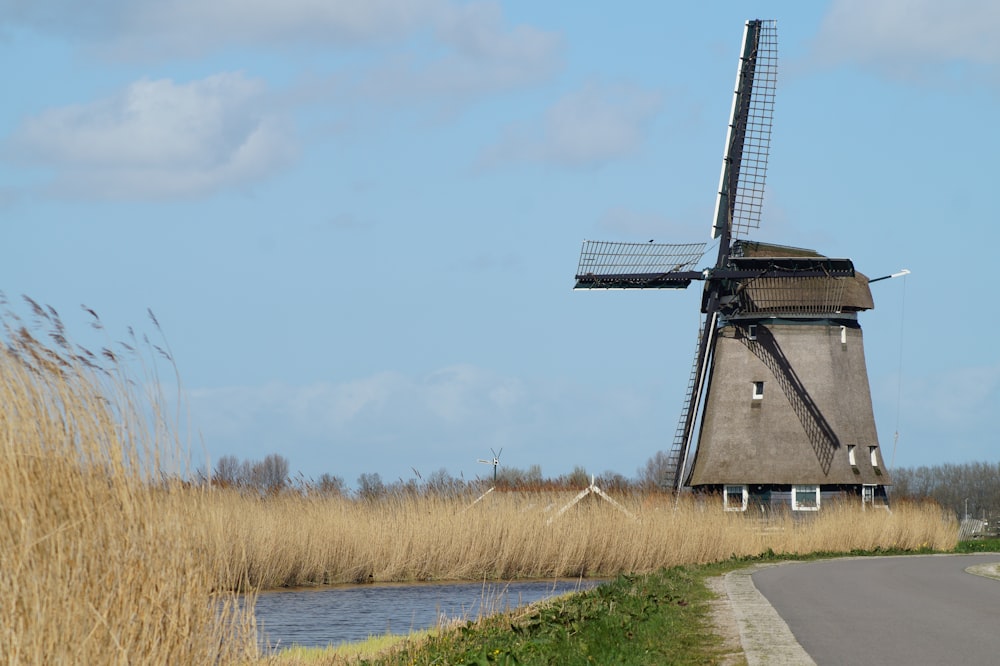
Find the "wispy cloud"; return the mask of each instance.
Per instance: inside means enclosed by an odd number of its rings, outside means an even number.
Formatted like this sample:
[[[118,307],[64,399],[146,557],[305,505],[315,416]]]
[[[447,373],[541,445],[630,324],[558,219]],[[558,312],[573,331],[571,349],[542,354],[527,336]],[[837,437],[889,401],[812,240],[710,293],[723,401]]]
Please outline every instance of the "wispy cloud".
[[[367,50],[376,64],[368,64],[349,81],[353,93],[396,100],[420,94],[461,93],[500,89],[540,79],[553,71],[562,42],[557,35],[529,25],[508,26],[498,2],[455,2],[447,0],[339,0],[327,3],[314,0],[264,0],[250,3],[233,0],[106,0],[85,5],[64,0],[34,0],[0,14],[0,25],[19,26],[60,36],[105,59],[132,62],[136,60],[194,59],[226,49],[247,47],[274,53],[299,53],[304,46],[322,51]],[[417,52],[432,52],[433,56],[417,57]]]
[[[267,84],[253,73],[222,73],[185,83],[166,78],[135,81],[114,96],[36,112],[8,139],[6,154],[52,171],[51,193],[70,198],[147,199],[199,196],[260,179],[286,168],[297,156],[296,131],[359,135],[382,125],[383,114],[429,110],[433,116],[452,116],[477,99],[545,81],[559,69],[562,43],[558,35],[529,25],[509,25],[498,3],[439,0],[283,0],[244,3],[233,0],[106,0],[85,6],[63,0],[39,0],[0,10],[0,28],[20,28],[58,36],[80,51],[112,63],[159,62],[170,68],[179,60],[192,61],[220,51],[246,49],[275,58],[298,57],[306,46],[317,54],[310,72],[296,81]],[[306,120],[303,109],[315,111],[311,128],[292,128]],[[356,54],[345,62],[324,60],[324,55]]]
[[[945,75],[956,76],[947,68],[962,64],[983,67],[994,67],[1000,63],[1000,41],[996,37],[1000,27],[1000,5],[992,0],[960,0],[944,3],[933,0],[835,0],[823,21],[815,48],[815,55],[820,61],[830,63],[853,62],[873,66],[885,77],[915,81],[933,81]]]
[[[637,151],[642,144],[646,129],[661,107],[661,94],[629,84],[607,84],[591,83],[578,90],[566,95],[553,104],[542,118],[510,126],[498,143],[486,149],[480,161],[483,166],[492,166],[509,162],[532,162],[551,163],[574,167],[598,165]]]
[[[411,466],[423,469],[475,470],[474,461],[492,448],[504,448],[512,455],[507,464],[523,467],[545,461],[564,460],[569,467],[578,464],[592,467],[595,472],[613,468],[630,475],[633,469],[621,469],[621,459],[636,459],[635,468],[659,445],[658,433],[649,433],[652,441],[644,441],[637,431],[642,428],[637,415],[648,412],[653,397],[639,389],[590,388],[553,381],[532,381],[504,375],[468,363],[444,367],[419,377],[389,371],[342,382],[321,382],[299,386],[283,384],[191,390],[189,397],[194,424],[215,456],[230,454],[260,457],[278,449],[299,469],[342,474],[350,482],[362,471],[378,471],[389,476],[407,471]]]
[[[267,112],[265,83],[230,72],[188,83],[178,83],[168,79],[137,81],[113,96],[82,104],[48,109],[24,121],[6,141],[5,151],[12,159],[50,169],[54,175],[50,189],[59,196],[78,198],[149,199],[196,196],[264,177],[294,159],[296,143],[283,118]]]

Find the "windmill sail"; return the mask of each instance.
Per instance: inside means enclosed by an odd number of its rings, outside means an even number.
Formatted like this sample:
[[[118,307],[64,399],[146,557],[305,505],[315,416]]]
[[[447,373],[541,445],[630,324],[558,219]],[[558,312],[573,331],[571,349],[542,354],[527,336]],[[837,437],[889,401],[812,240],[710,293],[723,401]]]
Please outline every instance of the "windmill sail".
[[[705,252],[706,243],[672,244],[584,241],[576,275],[576,289],[676,288],[686,288],[693,279],[702,279],[702,273],[695,268]]]
[[[685,468],[693,443],[698,410],[706,387],[706,374],[713,357],[719,310],[739,302],[730,292],[732,284],[723,273],[728,270],[733,278],[737,277],[730,264],[731,240],[752,228],[758,228],[761,214],[777,77],[777,54],[776,21],[753,20],[746,23],[744,33],[717,199],[712,237],[719,240],[719,252],[714,275],[706,282],[703,309],[705,315],[694,363],[694,372],[669,459],[676,460],[672,482],[673,488],[679,491],[683,484]]]
[[[742,237],[751,229],[759,228],[762,207],[771,133],[777,74],[777,37],[775,21],[754,20],[746,22],[740,60],[738,68],[730,124],[726,135],[725,151],[712,231],[712,239],[721,238],[720,251],[728,251],[729,239]]]

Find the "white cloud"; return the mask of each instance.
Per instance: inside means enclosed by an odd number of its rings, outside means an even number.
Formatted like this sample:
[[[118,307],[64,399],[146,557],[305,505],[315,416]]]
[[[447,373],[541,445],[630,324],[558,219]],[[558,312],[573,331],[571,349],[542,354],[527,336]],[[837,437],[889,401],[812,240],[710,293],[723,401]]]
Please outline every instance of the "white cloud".
[[[425,103],[438,115],[450,115],[472,99],[545,81],[560,67],[561,39],[556,34],[528,25],[508,25],[498,2],[433,0],[112,0],[83,4],[59,0],[34,0],[0,13],[0,26],[11,25],[63,36],[88,53],[133,64],[139,61],[199,58],[213,52],[245,48],[291,58],[308,53],[311,65],[287,100],[293,103],[334,103],[342,116],[331,121],[331,126],[354,129],[371,115],[371,104],[394,111]],[[346,67],[329,64],[324,56],[347,51],[359,56]]]
[[[523,468],[539,463],[548,474],[564,473],[579,463],[597,472],[612,468],[629,475],[659,447],[673,415],[654,429],[643,423],[654,410],[655,398],[641,388],[590,387],[550,381],[538,382],[499,374],[474,365],[460,364],[415,377],[388,371],[344,382],[317,382],[303,387],[284,384],[191,390],[187,393],[195,431],[200,433],[213,458],[225,455],[259,458],[278,451],[307,474],[336,473],[351,481],[362,472],[378,472],[390,480],[414,467],[426,471],[446,466],[454,472],[480,473],[474,461],[491,449],[505,448],[506,463]]]
[[[854,62],[873,65],[888,77],[918,80],[933,78],[927,68],[959,63],[983,66],[1000,65],[1000,5],[993,0],[957,0],[950,2],[935,0],[835,0],[822,24],[816,47],[818,58],[829,63]]]
[[[510,30],[505,30],[502,12],[499,4],[479,2],[442,8],[434,21],[437,35],[445,42],[464,55],[481,60],[511,61],[528,63],[543,60],[550,56],[555,40],[555,36],[530,26],[518,26]]]
[[[233,46],[300,50],[303,45],[337,48],[384,46],[405,47],[409,40],[431,39],[452,53],[430,68],[440,76],[421,75],[424,79],[459,78],[466,87],[474,80],[465,69],[477,64],[486,65],[485,79],[523,79],[535,70],[548,70],[559,39],[554,35],[528,25],[506,27],[499,2],[454,2],[447,0],[145,0],[111,0],[84,4],[62,0],[32,0],[0,14],[0,23],[22,25],[78,40],[108,58],[132,61],[139,58],[196,57]]]
[[[262,82],[229,72],[182,85],[169,79],[137,81],[116,95],[94,102],[50,109],[24,121],[8,140],[7,152],[19,160],[52,169],[56,175],[51,189],[66,197],[137,199],[202,195],[219,188],[256,180],[285,165],[295,154],[296,146],[282,119],[266,111],[267,92]]]
[[[587,166],[600,164],[636,151],[642,144],[645,130],[661,106],[661,95],[627,84],[610,85],[591,83],[579,90],[565,96],[548,109],[543,119],[510,127],[500,142],[486,150],[481,159],[482,164],[488,166],[500,163],[521,161],[551,163],[573,166]]]
[[[404,35],[449,9],[445,0],[107,0],[85,3],[68,0],[31,0],[17,3],[0,14],[0,21],[87,42],[109,55],[118,57],[196,55],[237,44],[299,44],[303,42],[335,44],[348,44],[372,42]]]

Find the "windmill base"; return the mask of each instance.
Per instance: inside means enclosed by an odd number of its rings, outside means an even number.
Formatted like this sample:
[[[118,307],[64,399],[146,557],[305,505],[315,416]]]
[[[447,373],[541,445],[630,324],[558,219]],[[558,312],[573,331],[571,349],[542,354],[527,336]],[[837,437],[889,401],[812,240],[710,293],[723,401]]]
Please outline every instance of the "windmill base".
[[[799,485],[777,484],[727,484],[716,486],[699,486],[692,490],[707,505],[721,505],[724,510],[760,514],[791,512],[798,514],[814,513],[831,506],[857,506],[863,509],[889,509],[889,498],[886,485]]]

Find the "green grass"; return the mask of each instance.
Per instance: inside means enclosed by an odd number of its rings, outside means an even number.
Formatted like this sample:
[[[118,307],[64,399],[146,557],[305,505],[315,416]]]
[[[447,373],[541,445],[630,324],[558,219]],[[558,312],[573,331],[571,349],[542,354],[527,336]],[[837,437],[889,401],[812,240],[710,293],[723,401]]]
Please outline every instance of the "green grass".
[[[713,597],[704,584],[704,578],[726,570],[722,565],[706,566],[679,566],[646,575],[623,575],[591,590],[563,597],[510,613],[487,618],[408,646],[390,657],[364,663],[422,665],[557,664],[571,666],[578,664],[712,664],[721,653],[720,640],[707,629],[708,601]]]
[[[954,550],[957,553],[1000,552],[1000,538],[990,538],[988,539],[979,539],[960,541]]]
[[[409,635],[389,634],[371,636],[363,641],[345,642],[335,646],[321,647],[312,647],[296,645],[282,649],[274,655],[276,664],[327,664],[332,662],[374,658],[376,655],[384,653],[406,641],[420,642],[438,633],[434,630],[413,631]]]

